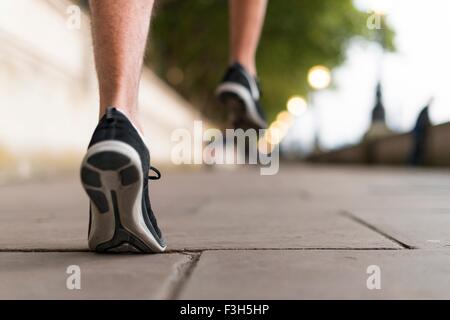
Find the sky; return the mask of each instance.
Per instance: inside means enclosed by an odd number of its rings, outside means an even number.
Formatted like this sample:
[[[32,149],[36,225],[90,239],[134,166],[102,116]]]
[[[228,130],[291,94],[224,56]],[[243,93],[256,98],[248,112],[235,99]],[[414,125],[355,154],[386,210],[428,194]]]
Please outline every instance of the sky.
[[[374,2],[381,3],[386,13],[387,22],[396,33],[395,42],[396,52],[382,55],[379,46],[358,40],[353,41],[347,50],[347,61],[341,66],[333,71],[334,88],[315,93],[313,97],[313,106],[307,114],[297,120],[286,139],[286,145],[300,141],[303,146],[310,147],[314,139],[314,132],[317,130],[321,147],[327,149],[358,143],[370,124],[370,116],[374,103],[376,85],[379,73],[379,65],[382,65],[382,82],[388,127],[395,131],[404,132],[412,129],[418,114],[431,97],[435,98],[430,114],[433,124],[450,122],[450,0],[397,0],[393,1],[373,0],[355,0],[355,5],[358,9],[368,12]]]

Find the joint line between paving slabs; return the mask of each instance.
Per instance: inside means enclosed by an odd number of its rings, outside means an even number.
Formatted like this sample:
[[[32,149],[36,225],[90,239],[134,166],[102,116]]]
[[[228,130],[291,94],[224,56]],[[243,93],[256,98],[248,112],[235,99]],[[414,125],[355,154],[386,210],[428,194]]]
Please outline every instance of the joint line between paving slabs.
[[[175,254],[198,255],[204,252],[213,251],[350,251],[366,251],[389,250],[393,251],[398,250],[402,250],[405,248],[381,247],[306,247],[238,247],[234,248],[230,247],[225,247],[223,248],[213,248],[191,249],[169,249],[159,254]],[[88,249],[41,249],[43,248],[25,249],[19,248],[15,249],[9,248],[11,249],[0,249],[0,253],[93,253],[93,251]],[[417,248],[411,247],[412,250]]]
[[[288,247],[282,248],[278,247],[264,247],[256,248],[258,247],[238,248],[233,248],[226,247],[222,248],[214,248],[192,249],[181,249],[167,250],[164,254],[191,253],[198,253],[220,251],[378,251],[383,250],[394,251],[403,250],[403,248],[383,247],[357,247],[359,248],[351,247]]]
[[[188,256],[190,258],[188,260],[176,266],[165,286],[161,291],[158,298],[164,300],[177,300],[185,286],[189,280],[201,256],[202,252],[181,253]]]
[[[357,223],[362,225],[371,230],[379,234],[384,237],[400,246],[404,249],[413,250],[417,248],[413,246],[411,246],[399,240],[394,237],[383,231],[377,227],[358,217],[347,211],[342,211],[339,213],[343,216],[348,218]]]

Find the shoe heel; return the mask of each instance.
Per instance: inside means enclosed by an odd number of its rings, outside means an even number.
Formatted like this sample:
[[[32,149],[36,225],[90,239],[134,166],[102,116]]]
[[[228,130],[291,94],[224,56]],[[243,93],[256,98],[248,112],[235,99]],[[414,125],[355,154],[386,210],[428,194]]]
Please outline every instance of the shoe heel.
[[[131,214],[135,202],[141,188],[141,180],[137,166],[132,161],[127,155],[118,151],[114,146],[114,142],[109,142],[110,149],[105,144],[97,146],[93,146],[88,152],[82,163],[80,175],[83,187],[91,201],[90,216],[90,227],[88,239],[88,244],[90,249],[98,252],[149,252],[148,248],[139,240],[123,228],[120,218],[120,209],[128,214]]]

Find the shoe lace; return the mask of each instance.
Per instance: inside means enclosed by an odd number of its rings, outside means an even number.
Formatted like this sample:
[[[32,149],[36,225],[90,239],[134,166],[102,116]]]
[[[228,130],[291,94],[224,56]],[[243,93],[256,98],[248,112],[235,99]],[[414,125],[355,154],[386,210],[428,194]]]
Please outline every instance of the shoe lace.
[[[161,174],[159,170],[152,166],[150,166],[149,171],[153,171],[156,175],[157,176],[148,176],[148,179],[151,180],[159,180],[161,178]]]

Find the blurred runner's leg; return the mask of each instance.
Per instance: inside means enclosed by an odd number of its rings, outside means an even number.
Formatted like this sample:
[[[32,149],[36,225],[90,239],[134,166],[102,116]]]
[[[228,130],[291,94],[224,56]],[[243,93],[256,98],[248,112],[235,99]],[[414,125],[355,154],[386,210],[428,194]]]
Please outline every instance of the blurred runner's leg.
[[[264,22],[267,5],[267,0],[229,0],[230,18],[231,50],[230,54],[231,64],[238,62],[245,67],[248,72],[255,77],[256,73],[255,56]]]
[[[267,0],[229,0],[230,14],[230,65],[216,91],[216,95],[226,109],[228,120],[228,124],[235,128],[250,129],[248,128],[261,129],[268,127],[263,107],[260,100],[261,94],[261,90],[256,76],[257,72],[256,69],[255,56],[264,22],[267,5]]]

